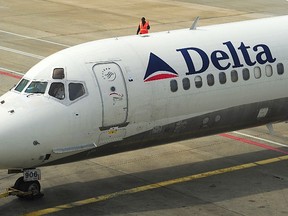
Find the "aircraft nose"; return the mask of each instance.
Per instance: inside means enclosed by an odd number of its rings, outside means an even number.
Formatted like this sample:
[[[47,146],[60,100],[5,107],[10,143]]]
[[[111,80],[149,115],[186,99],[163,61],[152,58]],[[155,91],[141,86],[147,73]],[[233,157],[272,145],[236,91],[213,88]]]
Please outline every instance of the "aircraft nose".
[[[63,118],[63,106],[56,103],[48,103],[48,101],[36,96],[25,97],[11,92],[5,96],[5,102],[1,105],[1,101],[4,97],[0,97],[0,169],[19,168],[27,168],[36,167],[46,162],[47,158],[51,158],[47,156],[52,154],[54,144],[60,145],[66,142],[64,132],[66,134],[70,133],[68,129],[64,131],[59,129],[66,128],[66,122],[68,114]]]
[[[8,168],[6,167],[6,163],[9,158],[8,155],[10,155],[11,142],[10,144],[9,142],[9,137],[13,135],[12,134],[10,135],[7,134],[7,129],[5,126],[7,119],[5,115],[4,114],[3,110],[0,109],[0,169]]]
[[[24,163],[23,159],[29,155],[29,150],[27,144],[28,139],[30,134],[27,134],[27,130],[25,122],[25,118],[17,114],[15,110],[11,109],[4,108],[0,106],[0,169],[15,168],[21,167]]]
[[[14,135],[18,132],[12,129],[11,126],[9,116],[12,115],[8,113],[7,110],[1,109],[0,110],[0,169],[3,169],[10,168],[9,164],[15,159],[17,160],[17,155],[15,154],[16,150],[16,148],[13,143],[17,141],[14,139],[18,137]]]

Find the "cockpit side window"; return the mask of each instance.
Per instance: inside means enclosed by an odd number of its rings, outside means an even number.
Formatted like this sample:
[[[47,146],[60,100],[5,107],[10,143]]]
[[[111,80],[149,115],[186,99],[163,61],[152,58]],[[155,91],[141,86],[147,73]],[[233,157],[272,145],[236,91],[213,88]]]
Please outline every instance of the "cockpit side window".
[[[40,94],[44,94],[47,86],[47,82],[34,81],[33,80],[27,88],[26,87],[25,93],[31,93]]]
[[[56,99],[63,100],[65,97],[65,91],[64,84],[60,82],[55,82],[53,83],[52,83],[50,87],[49,92],[48,94],[53,97],[58,98]]]
[[[26,79],[22,79],[15,88],[16,91],[21,92],[22,92],[25,87],[26,87],[29,82],[30,81]]]
[[[73,101],[82,96],[85,94],[85,89],[83,84],[81,83],[69,83],[69,98],[72,102]]]

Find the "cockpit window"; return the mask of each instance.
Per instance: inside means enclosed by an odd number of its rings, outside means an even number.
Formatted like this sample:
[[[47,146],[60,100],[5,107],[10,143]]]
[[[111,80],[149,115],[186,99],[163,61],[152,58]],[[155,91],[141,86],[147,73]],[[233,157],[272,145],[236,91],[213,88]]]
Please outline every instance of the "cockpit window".
[[[27,85],[29,81],[30,80],[22,79],[19,83],[15,88],[16,91],[21,92]]]
[[[83,84],[81,83],[69,83],[69,99],[72,101],[80,97],[85,94],[85,89]]]
[[[49,91],[49,95],[56,98],[60,100],[63,100],[65,97],[65,91],[64,84],[59,82],[55,82],[51,84]]]
[[[44,94],[47,86],[47,82],[34,81],[33,80],[27,88],[26,87],[25,93],[31,93],[40,94]]]
[[[64,73],[64,69],[62,68],[55,68],[53,71],[53,73],[52,78],[55,79],[64,79],[65,77]]]

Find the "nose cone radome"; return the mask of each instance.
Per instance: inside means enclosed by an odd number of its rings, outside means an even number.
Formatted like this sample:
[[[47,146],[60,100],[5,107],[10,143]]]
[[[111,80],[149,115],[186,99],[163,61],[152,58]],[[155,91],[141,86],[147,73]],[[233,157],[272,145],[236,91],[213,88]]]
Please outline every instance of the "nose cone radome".
[[[14,121],[13,116],[12,118],[13,113],[7,111],[7,110],[0,107],[0,169],[13,168],[15,167],[13,166],[19,166],[22,164],[17,162],[20,162],[21,158],[21,154],[18,153],[21,151],[25,151],[25,147],[21,149],[21,145],[18,144],[23,143],[23,136],[21,139],[21,131],[19,131],[19,128],[15,127],[12,125]]]
[[[26,168],[26,166],[30,166],[33,161],[33,155],[31,154],[33,146],[33,129],[29,127],[29,120],[33,116],[27,112],[24,107],[18,106],[14,106],[9,104],[9,100],[3,104],[1,104],[1,97],[0,99],[0,169],[15,168]]]

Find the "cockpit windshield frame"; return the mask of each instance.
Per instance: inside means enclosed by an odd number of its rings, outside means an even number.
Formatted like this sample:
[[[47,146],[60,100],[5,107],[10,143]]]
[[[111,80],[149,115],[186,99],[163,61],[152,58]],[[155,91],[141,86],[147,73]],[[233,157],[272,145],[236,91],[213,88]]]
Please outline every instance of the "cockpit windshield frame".
[[[57,101],[63,104],[68,105],[75,103],[88,95],[87,87],[85,82],[77,80],[44,80],[46,81],[40,80],[29,80],[23,77],[16,86],[12,90],[20,93],[26,95],[41,94],[53,98]]]
[[[48,93],[50,96],[59,100],[64,100],[66,95],[65,91],[66,87],[65,89],[65,84],[61,82],[52,82],[50,85]]]
[[[48,83],[46,80],[45,82],[41,81],[32,81],[25,90],[24,92],[30,94],[44,94],[47,88]]]
[[[19,82],[14,89],[14,90],[18,92],[22,92],[26,87],[30,81],[30,80],[23,78],[19,81]]]
[[[58,101],[67,105],[70,104],[74,103],[84,97],[88,95],[87,89],[85,83],[81,81],[74,81],[71,80],[63,82],[60,81],[52,82],[49,87],[48,94],[50,97],[54,98]]]

